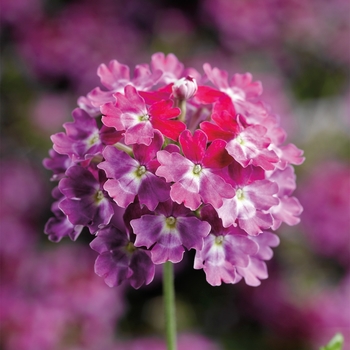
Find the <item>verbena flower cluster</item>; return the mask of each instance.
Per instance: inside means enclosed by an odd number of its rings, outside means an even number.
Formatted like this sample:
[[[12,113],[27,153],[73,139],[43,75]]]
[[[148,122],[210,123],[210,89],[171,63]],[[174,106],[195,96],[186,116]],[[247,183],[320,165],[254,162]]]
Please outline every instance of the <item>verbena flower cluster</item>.
[[[302,151],[292,144],[283,145],[287,134],[279,125],[279,119],[261,99],[262,87],[260,81],[253,81],[251,74],[235,74],[230,80],[226,72],[204,63],[204,75],[192,68],[187,68],[172,54],[155,53],[150,63],[137,65],[131,78],[129,67],[115,60],[99,66],[97,73],[104,88],[97,87],[77,101],[79,106],[73,112],[73,122],[64,123],[65,131],[52,136],[53,148],[43,165],[53,172],[52,180],[59,182],[53,192],[54,202],[52,207],[53,217],[46,223],[45,232],[51,241],[60,241],[65,235],[75,241],[85,226],[95,237],[89,246],[99,254],[95,263],[95,271],[110,286],[116,286],[127,280],[135,289],[154,280],[155,265],[168,261],[180,263],[186,250],[195,249],[194,269],[204,269],[208,284],[238,283],[243,278],[248,285],[256,286],[268,275],[265,262],[273,256],[271,248],[279,244],[279,238],[269,231],[275,230],[284,222],[290,225],[298,224],[302,207],[292,194],[296,186],[293,166],[303,163]]]

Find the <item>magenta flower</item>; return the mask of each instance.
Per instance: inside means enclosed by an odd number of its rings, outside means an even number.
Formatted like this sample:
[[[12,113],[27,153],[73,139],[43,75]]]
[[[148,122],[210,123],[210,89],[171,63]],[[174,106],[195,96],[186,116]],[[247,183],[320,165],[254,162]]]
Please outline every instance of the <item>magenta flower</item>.
[[[193,215],[191,211],[183,206],[169,200],[166,202],[160,203],[155,210],[153,214],[142,215],[141,218],[132,220],[130,223],[136,235],[135,246],[140,247],[144,246],[151,251],[152,261],[156,264],[160,264],[169,261],[176,263],[182,260],[185,249],[192,249],[201,250],[203,243],[203,238],[208,235],[211,226],[206,222],[199,219]]]
[[[172,120],[180,114],[179,108],[172,107],[173,103],[171,100],[163,100],[153,103],[151,106],[147,107],[144,100],[133,86],[127,85],[124,90],[124,95],[120,93],[115,93],[116,104],[108,103],[101,107],[101,111],[103,115],[102,121],[106,126],[113,127],[119,131],[124,131],[125,143],[128,145],[138,143],[149,145],[154,135],[154,129],[158,129],[167,137],[176,141],[180,133],[185,129],[185,125],[181,122],[176,120]]]
[[[134,201],[137,195],[141,204],[145,204],[150,210],[154,210],[160,201],[166,201],[169,197],[170,185],[165,182],[164,179],[157,177],[154,172],[159,163],[155,158],[157,153],[162,147],[164,139],[160,132],[155,130],[153,139],[149,146],[135,144],[133,147],[134,158],[112,146],[106,147],[103,153],[105,160],[97,166],[106,172],[108,179],[103,187],[119,206],[124,208]]]
[[[170,195],[173,200],[178,203],[184,203],[184,205],[192,210],[196,210],[202,203],[209,203],[218,209],[223,203],[223,198],[228,198],[235,193],[231,186],[227,183],[218,174],[222,168],[231,162],[231,158],[225,150],[226,142],[219,140],[213,141],[207,149],[207,137],[205,133],[200,130],[196,130],[193,136],[187,129],[180,136],[179,140],[184,156],[176,152],[170,153],[166,150],[158,152],[157,158],[161,165],[156,171],[156,175],[164,177],[167,182],[175,182],[171,187]]]

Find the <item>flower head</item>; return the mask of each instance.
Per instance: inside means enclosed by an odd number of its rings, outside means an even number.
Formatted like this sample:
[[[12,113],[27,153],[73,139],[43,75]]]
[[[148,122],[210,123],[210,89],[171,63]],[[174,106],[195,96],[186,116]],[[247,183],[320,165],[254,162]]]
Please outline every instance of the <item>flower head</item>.
[[[96,88],[79,100],[79,108],[73,111],[74,122],[64,124],[65,132],[52,135],[53,149],[44,163],[45,167],[53,172],[52,181],[60,182],[54,192],[53,216],[46,225],[45,232],[51,240],[58,241],[67,236],[75,240],[85,226],[96,236],[90,246],[99,253],[94,269],[109,286],[116,286],[127,280],[135,289],[153,280],[155,265],[169,261],[179,263],[188,250],[195,250],[194,269],[203,269],[209,284],[214,285],[244,281],[254,287],[267,277],[266,261],[272,257],[272,247],[278,246],[279,238],[268,230],[276,230],[283,222],[292,225],[298,223],[302,208],[293,194],[296,186],[292,164],[302,164],[302,151],[292,144],[283,145],[287,133],[279,126],[279,121],[262,99],[262,83],[254,80],[250,73],[236,74],[230,79],[227,73],[206,63],[203,67],[207,85],[195,69],[186,67],[172,54],[157,53],[152,56],[150,64],[138,64],[131,78],[129,67],[114,60],[99,66],[98,74],[105,89]]]

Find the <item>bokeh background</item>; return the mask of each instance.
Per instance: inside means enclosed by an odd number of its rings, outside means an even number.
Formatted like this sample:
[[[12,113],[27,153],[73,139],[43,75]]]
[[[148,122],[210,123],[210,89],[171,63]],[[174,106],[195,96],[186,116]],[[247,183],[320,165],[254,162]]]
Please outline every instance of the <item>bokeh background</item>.
[[[0,14],[1,66],[1,107],[0,230],[1,277],[0,348],[6,350],[123,350],[164,349],[160,271],[153,283],[136,291],[127,286],[110,289],[93,271],[95,253],[87,246],[92,237],[84,234],[74,243],[66,239],[57,244],[50,242],[43,231],[45,223],[51,215],[51,174],[43,168],[42,161],[51,147],[50,135],[63,130],[62,123],[70,120],[77,98],[100,84],[96,72],[99,64],[115,59],[131,66],[140,63],[149,63],[153,52],[174,53],[182,62],[199,70],[205,62],[233,73],[251,72],[255,80],[261,80],[264,88],[263,98],[281,118],[281,124],[288,132],[288,141],[305,150],[306,162],[296,169],[298,186],[296,195],[304,207],[301,223],[293,227],[283,226],[277,231],[282,241],[268,265],[270,277],[258,287],[248,287],[243,283],[213,287],[207,284],[203,271],[192,270],[193,253],[188,251],[187,258],[176,270],[176,287],[179,337],[179,350],[252,350],[318,349],[340,331],[345,337],[344,350],[350,349],[350,97],[349,77],[350,57],[350,2],[346,0],[153,0],[149,1],[135,0],[1,0]]]

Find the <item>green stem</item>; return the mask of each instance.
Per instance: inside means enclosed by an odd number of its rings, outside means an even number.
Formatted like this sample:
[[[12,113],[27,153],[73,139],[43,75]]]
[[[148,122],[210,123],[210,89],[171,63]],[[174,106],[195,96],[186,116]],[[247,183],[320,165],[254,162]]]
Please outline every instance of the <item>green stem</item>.
[[[178,106],[181,110],[181,113],[179,117],[178,118],[180,121],[185,122],[186,120],[186,100],[179,100],[178,102]]]
[[[133,156],[133,152],[132,148],[129,147],[119,142],[117,142],[114,146],[118,149],[125,152],[131,156],[132,158]]]
[[[175,302],[174,275],[173,268],[173,264],[168,261],[163,264],[163,292],[165,315],[166,338],[167,342],[167,350],[176,350],[177,346],[176,345],[176,325]]]

